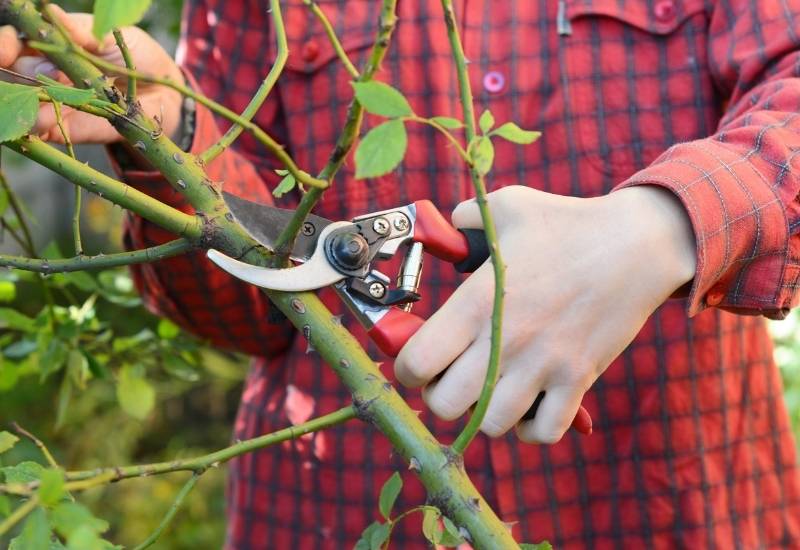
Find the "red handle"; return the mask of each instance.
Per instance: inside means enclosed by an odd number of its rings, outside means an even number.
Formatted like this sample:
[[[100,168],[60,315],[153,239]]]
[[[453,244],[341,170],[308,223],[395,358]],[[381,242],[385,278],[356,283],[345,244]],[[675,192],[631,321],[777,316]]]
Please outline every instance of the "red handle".
[[[461,262],[469,256],[470,250],[467,238],[447,221],[444,217],[430,200],[415,201],[416,213],[416,219],[414,225],[414,240],[423,244],[426,251],[443,260],[455,263]]]
[[[367,332],[370,337],[385,354],[391,357],[396,357],[402,348],[418,329],[424,324],[425,320],[413,314],[397,308],[392,308]]]
[[[397,308],[392,308],[367,332],[370,337],[385,354],[391,357],[396,357],[404,345],[420,328],[424,324],[425,320],[416,315]],[[579,433],[587,435],[592,434],[592,420],[587,410],[581,405],[571,425]]]

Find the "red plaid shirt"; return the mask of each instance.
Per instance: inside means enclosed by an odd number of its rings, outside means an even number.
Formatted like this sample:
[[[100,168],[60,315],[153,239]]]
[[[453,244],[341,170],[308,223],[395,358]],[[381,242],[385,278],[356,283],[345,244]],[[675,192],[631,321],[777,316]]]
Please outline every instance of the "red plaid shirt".
[[[656,547],[800,548],[800,474],[764,318],[725,311],[781,317],[797,301],[800,272],[800,165],[800,78],[800,0],[455,0],[478,108],[490,108],[497,119],[544,131],[541,140],[527,149],[499,142],[491,188],[522,183],[557,194],[591,196],[607,193],[619,185],[658,184],[675,191],[690,212],[698,243],[698,266],[689,301],[669,301],[652,316],[635,340],[589,391],[584,402],[595,418],[595,433],[587,438],[570,433],[556,446],[523,445],[510,436],[492,441],[479,438],[467,453],[467,467],[480,489],[521,541],[551,540],[558,548]],[[230,470],[228,548],[243,549],[290,548],[349,548],[377,513],[377,491],[394,469],[404,469],[383,437],[368,426],[355,422],[238,459]],[[237,438],[252,437],[344,406],[349,396],[333,373],[271,309],[261,292],[226,276],[199,253],[134,269],[149,306],[218,345],[258,356],[248,377],[235,430]],[[300,0],[290,0],[284,9],[290,48],[288,69],[256,118],[312,173],[323,166],[342,124],[353,90],[321,27]],[[237,111],[243,109],[276,55],[266,0],[189,0],[179,58],[203,92]],[[410,127],[409,154],[395,174],[369,181],[354,181],[352,161],[345,167],[315,212],[337,220],[430,197],[445,212],[473,193],[461,160],[441,137],[422,126]],[[402,90],[420,115],[458,115],[457,86],[438,0],[399,1],[399,26],[379,77]],[[247,135],[208,168],[231,192],[269,203],[276,163]],[[373,0],[318,0],[354,61],[363,61],[373,40],[380,2]],[[429,260],[418,313],[430,315],[460,282],[449,264]],[[200,152],[216,140],[225,125],[200,107],[193,151]],[[130,220],[127,237],[129,246],[150,246],[171,236],[138,218]],[[129,171],[126,177],[171,204],[186,206],[153,174]],[[392,542],[402,548],[423,547],[419,526],[410,521],[401,526]],[[401,505],[420,504],[425,494],[409,474]],[[433,431],[447,441],[462,423],[444,423],[424,414]],[[343,319],[377,360],[384,360],[348,314]],[[335,312],[345,313],[332,292],[319,293]],[[415,391],[411,392],[411,406],[424,409]],[[297,195],[276,202],[291,207]],[[367,128],[381,122],[367,116]]]

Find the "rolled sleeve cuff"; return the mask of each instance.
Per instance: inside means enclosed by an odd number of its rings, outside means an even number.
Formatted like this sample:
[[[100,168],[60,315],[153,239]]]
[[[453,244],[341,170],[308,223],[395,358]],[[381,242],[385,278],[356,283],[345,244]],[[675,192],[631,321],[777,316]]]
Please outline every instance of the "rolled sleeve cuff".
[[[614,190],[639,185],[657,185],[670,190],[681,200],[690,217],[696,238],[697,266],[689,294],[688,313],[691,317],[710,306],[740,313],[764,315],[771,318],[784,318],[793,304],[792,289],[797,283],[800,268],[788,263],[789,230],[784,204],[765,176],[770,170],[763,170],[750,159],[722,143],[710,138],[674,146],[648,167],[617,186]]]

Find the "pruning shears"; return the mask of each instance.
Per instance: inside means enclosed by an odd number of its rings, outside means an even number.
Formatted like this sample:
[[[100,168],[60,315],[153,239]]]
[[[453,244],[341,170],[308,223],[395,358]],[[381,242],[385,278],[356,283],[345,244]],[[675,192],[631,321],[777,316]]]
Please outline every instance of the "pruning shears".
[[[282,291],[309,291],[331,286],[380,349],[389,356],[396,357],[404,345],[423,324],[425,320],[411,312],[412,305],[421,298],[418,290],[422,273],[423,251],[452,264],[459,273],[471,273],[489,258],[489,250],[483,230],[457,229],[448,222],[430,200],[420,200],[408,205],[359,216],[349,221],[333,221],[312,214],[308,215],[290,253],[290,259],[297,264],[286,268],[266,268],[245,263],[212,249],[207,253],[210,260],[235,277],[263,288]],[[272,251],[279,234],[293,216],[293,211],[257,203],[223,192],[224,199],[235,220],[259,243]],[[395,286],[388,276],[376,269],[374,263],[395,257],[401,250],[404,255]],[[587,411],[581,407],[572,425],[578,432],[591,434],[592,422]],[[523,419],[532,419],[545,392],[541,392]]]

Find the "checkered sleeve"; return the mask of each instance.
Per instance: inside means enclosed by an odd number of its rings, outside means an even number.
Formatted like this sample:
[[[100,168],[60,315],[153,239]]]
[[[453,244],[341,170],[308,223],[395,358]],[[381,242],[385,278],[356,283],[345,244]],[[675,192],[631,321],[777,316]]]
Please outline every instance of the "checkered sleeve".
[[[234,279],[207,260],[202,250],[185,255],[132,267],[134,278],[148,308],[155,313],[169,317],[185,328],[217,346],[259,356],[273,356],[287,349],[293,335],[292,327],[270,304],[267,298],[255,287]],[[178,60],[187,75],[190,85],[217,100],[223,100],[226,80],[219,64],[223,54],[215,43],[214,24],[216,15],[206,10],[204,2],[187,2],[181,43],[178,52]],[[226,191],[264,203],[273,203],[269,188],[275,181],[269,181],[271,169],[258,170],[245,155],[230,148],[206,167],[209,177],[216,182],[222,182]],[[185,212],[193,212],[192,208],[158,173],[146,168],[130,169],[130,163],[123,169],[116,165],[124,180],[152,196]],[[126,223],[124,242],[127,248],[151,247],[176,237],[140,217],[130,216]],[[222,135],[222,129],[211,112],[197,104],[191,153],[202,153]],[[261,112],[260,124],[264,125],[265,117],[278,118],[278,108],[268,99]],[[257,73],[253,72],[253,81],[240,83],[254,92],[259,83]]]
[[[668,188],[678,196],[689,213],[697,241],[697,268],[690,295],[689,313],[693,315],[710,306],[747,314],[762,314],[772,318],[783,318],[798,301],[800,272],[800,167],[797,160],[800,140],[800,1],[764,2],[757,0],[719,0],[714,3],[708,33],[708,56],[714,79],[719,91],[729,98],[727,110],[715,134],[705,139],[675,145],[648,167],[618,186],[653,184]]]

